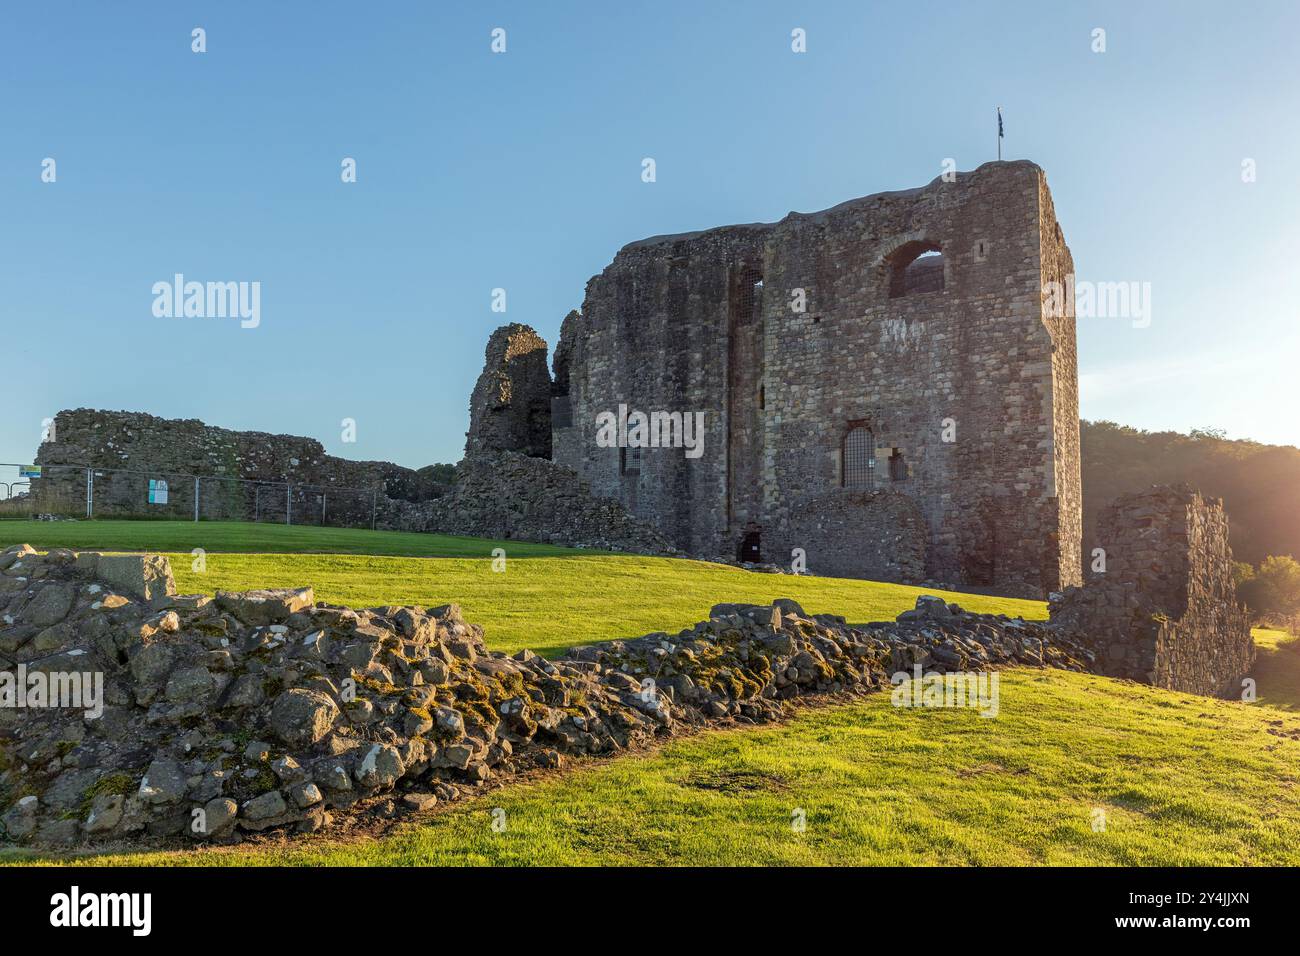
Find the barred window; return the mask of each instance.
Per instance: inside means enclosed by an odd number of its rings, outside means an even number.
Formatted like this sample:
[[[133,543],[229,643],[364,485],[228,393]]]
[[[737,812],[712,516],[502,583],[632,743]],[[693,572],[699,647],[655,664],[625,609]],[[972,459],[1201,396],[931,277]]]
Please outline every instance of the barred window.
[[[620,447],[620,475],[639,475],[642,449],[638,447]]]
[[[842,485],[847,488],[862,488],[871,489],[874,485],[874,436],[870,429],[863,425],[852,425],[845,434],[842,445]]]

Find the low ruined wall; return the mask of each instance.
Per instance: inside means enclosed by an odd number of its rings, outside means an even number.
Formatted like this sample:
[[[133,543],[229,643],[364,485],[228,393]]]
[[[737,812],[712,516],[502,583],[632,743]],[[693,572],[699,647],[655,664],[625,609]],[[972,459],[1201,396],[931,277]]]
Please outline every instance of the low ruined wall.
[[[641,553],[668,554],[675,551],[666,539],[646,523],[629,515],[615,500],[594,496],[574,471],[547,460],[506,452],[467,459],[460,464],[454,492],[438,500],[421,503],[385,502],[378,525],[391,530],[424,531],[502,539],[516,539],[569,546]]]
[[[176,841],[230,842],[270,829],[320,830],[342,813],[419,811],[481,791],[482,786],[592,755],[621,754],[664,737],[738,720],[750,725],[781,718],[792,698],[883,689],[899,671],[964,672],[1019,665],[1084,669],[1087,653],[1054,639],[1041,624],[967,613],[927,595],[896,621],[857,626],[831,615],[810,615],[789,599],[767,606],[719,605],[702,621],[669,639],[663,634],[581,648],[553,661],[524,650],[510,657],[486,648],[482,629],[464,620],[457,606],[353,609],[317,603],[310,588],[178,596],[165,557],[111,556],[17,546],[0,551],[0,842],[42,845]],[[71,705],[11,699],[49,681],[98,674],[101,693]]]
[[[1237,599],[1228,536],[1228,520],[1219,499],[1205,499],[1186,486],[1157,486],[1144,493],[1120,496],[1099,514],[1096,543],[1104,550],[1105,572],[1094,573],[1084,588],[1071,588],[1053,597],[1050,606],[1052,626],[1096,650],[1101,673],[1186,692],[1225,697],[1241,696],[1243,678],[1252,668],[1256,656],[1248,615]]]
[[[411,501],[428,499],[442,490],[427,474],[387,462],[353,461],[328,455],[319,441],[304,437],[217,428],[196,420],[172,420],[139,413],[79,409],[57,413],[54,438],[40,445],[35,462],[45,466],[46,476],[31,482],[35,511],[67,512],[71,508],[84,510],[86,485],[85,468],[52,466],[92,466],[99,471],[94,484],[94,514],[101,517],[193,517],[195,483],[178,475],[293,483],[295,491],[213,480],[200,482],[200,516],[232,520],[282,520],[291,508],[296,521],[313,523],[325,505],[331,524],[370,524],[373,493]],[[168,504],[149,504],[149,477],[168,479]],[[60,507],[43,507],[49,501]]]

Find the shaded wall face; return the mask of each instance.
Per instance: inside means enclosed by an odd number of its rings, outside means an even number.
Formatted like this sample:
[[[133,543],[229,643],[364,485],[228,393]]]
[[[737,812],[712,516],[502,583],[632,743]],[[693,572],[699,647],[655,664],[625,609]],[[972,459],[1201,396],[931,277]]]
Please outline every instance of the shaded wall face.
[[[470,398],[470,421],[465,450],[466,457],[514,451],[533,457],[549,458],[551,454],[551,378],[547,363],[547,345],[530,326],[514,323],[497,329],[491,336],[485,351],[485,364]]]
[[[1105,553],[1105,571],[1093,575],[1086,586],[1068,590],[1051,603],[1051,622],[1096,651],[1098,672],[1191,693],[1241,698],[1242,680],[1253,665],[1255,653],[1248,617],[1236,598],[1226,514],[1218,500],[1207,501],[1187,487],[1158,486],[1145,493],[1120,496],[1098,515],[1098,541]]]
[[[559,350],[566,356],[568,394],[556,399],[565,409],[554,420],[571,420],[571,428],[556,427],[553,438],[555,460],[579,471],[596,493],[616,498],[635,514],[651,521],[682,549],[694,553],[721,554],[729,525],[727,483],[729,446],[730,298],[733,262],[762,261],[762,233],[751,230],[732,230],[683,243],[624,250],[612,265],[589,283],[582,313],[566,321]],[[690,458],[685,447],[631,448],[608,447],[598,442],[598,415],[618,416],[622,405],[624,413],[671,413],[703,424]]]
[[[796,542],[772,537],[808,499],[844,485],[844,441],[850,428],[866,428],[875,461],[872,486],[908,495],[918,504],[928,527],[928,573],[939,578],[1038,594],[1061,585],[1061,536],[1072,537],[1077,572],[1077,527],[1061,527],[1057,478],[1072,470],[1077,483],[1077,406],[1063,407],[1054,376],[1074,374],[1071,326],[1068,362],[1054,360],[1052,333],[1043,322],[1040,256],[1041,173],[1029,164],[1009,164],[903,194],[876,196],[770,226],[735,227],[628,246],[590,286],[582,314],[564,335],[574,429],[556,438],[557,454],[594,484],[658,525],[684,548],[734,557],[742,537],[759,525],[768,536],[763,558],[787,565]],[[617,451],[595,448],[589,439],[593,414],[618,404],[704,411],[708,424],[705,453],[692,461],[679,450],[646,449],[635,474],[628,474]],[[896,273],[919,251],[939,252],[908,282]],[[1058,441],[1061,418],[1074,414],[1074,442]]]

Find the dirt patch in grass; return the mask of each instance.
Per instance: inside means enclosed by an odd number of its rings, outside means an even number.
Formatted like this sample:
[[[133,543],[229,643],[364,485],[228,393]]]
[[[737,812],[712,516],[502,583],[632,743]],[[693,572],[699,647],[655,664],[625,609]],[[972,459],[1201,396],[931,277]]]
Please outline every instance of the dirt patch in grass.
[[[682,785],[694,788],[728,794],[743,794],[759,792],[779,792],[788,791],[791,786],[787,778],[779,774],[750,769],[736,769],[734,770],[715,770],[693,773],[682,781]]]

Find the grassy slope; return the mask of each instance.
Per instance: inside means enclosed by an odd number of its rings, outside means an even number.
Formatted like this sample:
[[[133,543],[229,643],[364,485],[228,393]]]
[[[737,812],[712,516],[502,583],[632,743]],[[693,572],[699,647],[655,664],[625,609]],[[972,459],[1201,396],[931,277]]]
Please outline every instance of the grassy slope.
[[[1300,863],[1300,805],[1296,793],[1300,741],[1267,734],[1260,710],[1083,675],[1023,670],[1003,674],[1000,716],[987,720],[970,712],[893,708],[884,693],[860,703],[810,710],[784,727],[713,732],[675,742],[653,755],[589,764],[562,777],[490,793],[381,840],[346,844],[314,839],[259,848],[136,854],[89,859],[92,863],[247,865],[985,864],[1254,865]],[[506,810],[507,832],[494,834],[490,825],[493,807]],[[1092,831],[1093,808],[1106,811],[1106,832]],[[792,832],[794,809],[806,811],[807,831]],[[1288,717],[1284,728],[1300,734],[1300,718]]]
[[[518,543],[426,535],[276,526],[109,521],[77,523],[27,523],[12,529],[0,522],[0,535],[18,536],[37,547],[64,546],[128,549],[185,549],[170,554],[179,590],[185,593],[256,587],[314,586],[318,600],[361,607],[389,604],[461,604],[468,619],[484,626],[489,646],[509,653],[525,647],[552,656],[574,645],[637,636],[658,630],[674,632],[707,617],[710,606],[721,601],[766,603],[778,597],[793,597],[811,613],[836,612],[856,621],[889,619],[915,604],[920,588],[842,579],[759,574],[719,565],[683,560],[604,555]],[[421,545],[432,554],[475,555],[435,559],[333,554],[224,554],[218,545],[253,541],[289,552],[294,544],[320,551],[342,545],[388,552]],[[1042,618],[1046,614],[1043,602],[955,594],[951,598],[974,610]],[[505,571],[492,571],[491,549],[506,548]],[[195,573],[192,547],[204,547],[206,571]]]
[[[1300,710],[1300,649],[1283,634],[1260,631],[1259,704],[1251,708],[1081,675],[1023,670],[1003,674],[1001,716],[988,720],[967,712],[895,709],[884,694],[864,702],[809,712],[784,727],[714,732],[671,744],[655,755],[588,764],[557,780],[512,787],[468,803],[381,841],[344,844],[315,840],[248,850],[134,854],[95,862],[190,864],[521,864],[1002,863],[1231,864],[1300,863],[1300,802],[1296,795]],[[817,609],[877,620],[911,604],[918,589],[864,582],[757,575],[700,563],[624,557],[510,558],[505,574],[493,573],[487,558],[431,560],[342,556],[209,554],[206,575],[191,572],[188,553],[173,557],[183,591],[312,582],[322,599],[360,604],[461,602],[499,648],[526,646],[553,651],[573,643],[686,625],[720,600],[766,600],[786,593]],[[968,606],[1042,615],[1042,604],[961,595]],[[147,526],[133,524],[99,546],[151,546]],[[507,811],[508,832],[492,833],[489,812],[498,805]],[[808,831],[795,835],[788,824],[796,806],[807,811]],[[1094,806],[1106,809],[1108,830],[1094,834],[1089,817]],[[55,544],[27,523],[20,535]],[[461,545],[485,555],[491,543]]]
[[[1300,713],[1300,638],[1280,630],[1260,628],[1253,631],[1259,655],[1253,675],[1257,683],[1257,695],[1258,703],[1293,713]]]
[[[498,541],[458,536],[244,522],[141,521],[113,520],[38,522],[28,520],[0,521],[0,548],[23,542],[42,550],[53,547],[131,551],[191,552],[198,547],[207,552],[364,554],[418,557],[469,557],[489,554],[494,547],[507,547],[509,555],[530,556],[595,553],[517,541]]]

